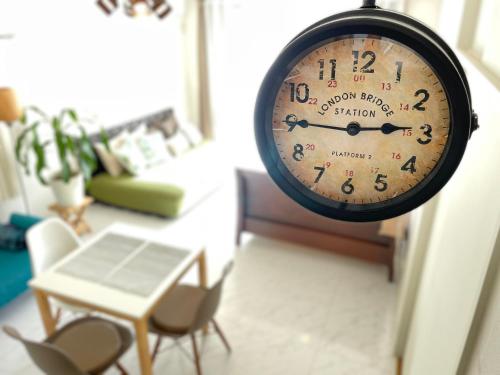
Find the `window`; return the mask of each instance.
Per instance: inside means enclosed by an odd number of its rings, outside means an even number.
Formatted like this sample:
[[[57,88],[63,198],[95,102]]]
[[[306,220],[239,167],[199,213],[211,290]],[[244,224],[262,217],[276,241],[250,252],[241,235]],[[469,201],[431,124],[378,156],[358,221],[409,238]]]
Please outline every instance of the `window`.
[[[468,15],[463,17],[463,24],[459,39],[459,47],[498,88],[500,88],[500,49],[497,42],[500,38],[500,2],[497,0],[467,0],[464,13]]]

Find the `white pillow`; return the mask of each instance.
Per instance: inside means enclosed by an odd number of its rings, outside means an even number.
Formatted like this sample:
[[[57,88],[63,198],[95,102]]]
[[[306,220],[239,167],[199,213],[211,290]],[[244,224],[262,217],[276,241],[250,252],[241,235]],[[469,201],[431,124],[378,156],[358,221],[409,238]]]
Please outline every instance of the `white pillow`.
[[[135,128],[136,129],[130,130],[128,131],[131,136],[135,138],[140,137],[141,137],[147,133],[147,128],[146,123],[142,123]]]
[[[123,168],[116,156],[109,152],[104,144],[100,143],[94,143],[94,147],[99,159],[107,173],[112,176],[115,177],[119,176],[123,171]],[[110,148],[111,150],[111,144],[114,139],[109,142]]]
[[[117,142],[113,144],[112,149],[111,147],[113,153],[126,171],[133,175],[138,175],[146,166],[146,162],[143,155],[136,142],[133,136],[129,132],[124,132]]]
[[[177,156],[183,153],[188,150],[191,146],[189,141],[185,135],[181,131],[177,131],[174,135],[167,139],[165,143],[168,149],[172,155]]]
[[[172,157],[168,152],[165,146],[165,140],[163,136],[159,131],[155,131],[155,132],[143,135],[135,139],[139,149],[142,153],[147,166],[150,167],[155,165],[160,164],[172,158]]]
[[[203,136],[199,128],[193,124],[189,122],[184,122],[180,127],[180,131],[182,131],[188,140],[192,147],[194,147],[199,144],[203,141]]]

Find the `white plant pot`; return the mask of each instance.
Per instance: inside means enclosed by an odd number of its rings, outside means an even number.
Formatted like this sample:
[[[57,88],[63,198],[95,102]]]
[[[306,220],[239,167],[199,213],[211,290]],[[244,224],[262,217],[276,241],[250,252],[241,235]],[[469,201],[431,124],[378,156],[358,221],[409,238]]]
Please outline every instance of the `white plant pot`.
[[[66,184],[64,181],[57,179],[56,181],[55,179],[50,182],[54,196],[56,200],[60,205],[65,207],[72,206],[76,206],[80,205],[83,201],[85,196],[84,187],[84,179],[82,174],[74,175]]]

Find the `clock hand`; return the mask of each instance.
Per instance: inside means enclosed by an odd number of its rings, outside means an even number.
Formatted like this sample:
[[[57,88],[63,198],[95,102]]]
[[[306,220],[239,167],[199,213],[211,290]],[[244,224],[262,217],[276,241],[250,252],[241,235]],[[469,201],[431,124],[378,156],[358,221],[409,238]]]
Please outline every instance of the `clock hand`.
[[[406,126],[406,127],[394,125],[390,123],[384,123],[380,129],[384,134],[389,134],[395,131],[400,130],[409,130],[413,128],[411,127]]]
[[[306,120],[305,119],[301,120],[297,120],[296,116],[292,114],[286,116],[286,119],[282,122],[285,122],[289,127],[288,132],[292,132],[296,125],[297,126],[304,128],[310,127],[314,127],[330,129],[337,130],[346,131],[346,129],[347,128],[328,125],[316,124],[310,123]]]
[[[401,130],[412,129],[412,127],[405,127],[399,126],[389,123],[385,123],[380,127],[361,127],[359,123],[355,122],[351,122],[345,127],[340,127],[329,125],[318,124],[310,123],[305,119],[301,120],[297,120],[296,116],[290,113],[283,122],[285,122],[289,127],[288,131],[292,132],[297,125],[303,128],[312,127],[324,128],[329,129],[335,130],[346,131],[349,135],[354,136],[358,134],[362,131],[381,131],[382,133],[387,135],[393,133],[394,131]]]

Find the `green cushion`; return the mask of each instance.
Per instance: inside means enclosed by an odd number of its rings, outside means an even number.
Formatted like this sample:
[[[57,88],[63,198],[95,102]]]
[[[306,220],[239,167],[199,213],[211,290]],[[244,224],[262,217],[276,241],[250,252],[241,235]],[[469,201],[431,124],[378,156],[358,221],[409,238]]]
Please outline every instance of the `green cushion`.
[[[141,181],[138,179],[128,175],[122,175],[118,177],[113,177],[106,173],[102,173],[92,178],[88,188],[89,193],[98,200],[109,204],[144,212],[157,214],[170,217],[177,216],[180,212],[184,195],[184,191],[179,187],[167,184]]]

